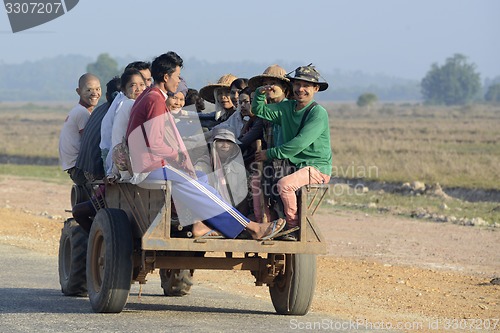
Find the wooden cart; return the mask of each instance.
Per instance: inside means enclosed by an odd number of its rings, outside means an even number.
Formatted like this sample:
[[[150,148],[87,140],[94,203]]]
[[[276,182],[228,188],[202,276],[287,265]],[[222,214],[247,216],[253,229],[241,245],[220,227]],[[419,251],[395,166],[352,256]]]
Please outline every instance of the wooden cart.
[[[74,221],[68,220],[63,229],[59,254],[59,271],[62,290],[66,295],[80,295],[88,293],[94,312],[121,312],[126,304],[132,282],[146,283],[147,274],[159,268],[163,286],[166,296],[172,291],[182,293],[184,288],[189,289],[191,274],[196,269],[235,270],[249,270],[255,278],[256,286],[267,284],[274,307],[279,314],[302,315],[307,313],[312,301],[315,287],[316,267],[316,254],[325,254],[326,248],[321,232],[314,223],[313,216],[328,190],[328,185],[315,185],[305,186],[298,191],[298,198],[301,227],[299,241],[236,239],[198,239],[188,237],[189,233],[172,221],[170,181],[159,183],[157,189],[146,189],[127,183],[120,183],[106,186],[105,202],[99,207],[88,236]],[[225,254],[221,256],[204,256],[211,252]],[[85,254],[87,262],[82,262]]]

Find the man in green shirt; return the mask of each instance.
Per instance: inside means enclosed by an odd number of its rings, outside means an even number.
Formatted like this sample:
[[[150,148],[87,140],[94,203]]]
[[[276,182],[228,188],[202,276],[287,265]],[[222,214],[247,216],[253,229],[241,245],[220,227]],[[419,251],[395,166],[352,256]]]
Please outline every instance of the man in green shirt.
[[[259,117],[280,125],[283,142],[282,145],[265,150],[256,153],[256,161],[265,161],[269,159],[287,159],[296,166],[297,170],[291,174],[280,179],[277,185],[278,192],[282,200],[288,229],[298,226],[299,222],[296,192],[300,187],[310,184],[321,184],[329,182],[332,168],[332,157],[328,115],[325,109],[314,101],[314,94],[319,91],[325,91],[328,87],[328,83],[320,81],[320,75],[314,66],[309,65],[296,68],[294,77],[288,76],[292,84],[293,99],[274,104],[266,104],[266,92],[274,89],[272,85],[267,85],[257,88],[252,104],[252,112]],[[289,234],[287,239],[296,241],[299,233],[297,231]]]

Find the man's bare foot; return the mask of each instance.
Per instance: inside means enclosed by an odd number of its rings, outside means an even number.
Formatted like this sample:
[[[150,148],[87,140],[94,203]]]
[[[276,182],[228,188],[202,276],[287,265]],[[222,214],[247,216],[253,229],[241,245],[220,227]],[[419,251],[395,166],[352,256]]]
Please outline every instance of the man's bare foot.
[[[193,237],[198,238],[196,237],[200,237],[206,234],[212,230],[211,228],[210,228],[202,222],[196,222],[195,224],[194,222],[192,229]]]

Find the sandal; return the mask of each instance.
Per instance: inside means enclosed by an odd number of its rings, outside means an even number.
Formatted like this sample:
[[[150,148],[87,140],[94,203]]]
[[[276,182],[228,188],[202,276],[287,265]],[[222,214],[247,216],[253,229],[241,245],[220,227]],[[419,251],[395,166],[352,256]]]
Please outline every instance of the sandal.
[[[226,238],[216,230],[215,229],[211,229],[203,235],[195,238],[200,239],[219,239]]]
[[[300,227],[299,226],[295,226],[295,227],[288,228],[284,231],[283,231],[276,235],[276,238],[280,240],[289,241],[298,241],[299,235],[299,231]]]
[[[271,224],[264,235],[259,239],[256,240],[269,240],[274,238],[278,234],[282,231],[286,224],[286,223],[285,219],[281,218],[280,218],[270,223]]]

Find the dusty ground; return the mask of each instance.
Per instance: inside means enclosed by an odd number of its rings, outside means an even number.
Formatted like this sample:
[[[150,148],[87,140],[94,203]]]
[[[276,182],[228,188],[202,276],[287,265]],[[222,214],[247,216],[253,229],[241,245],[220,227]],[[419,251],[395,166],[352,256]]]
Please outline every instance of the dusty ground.
[[[490,279],[500,276],[500,230],[410,220],[388,215],[367,215],[363,213],[332,210],[316,214],[316,220],[328,242],[329,255],[318,258],[318,281],[312,311],[329,313],[343,319],[360,321],[376,328],[380,323],[392,323],[407,331],[456,331],[460,327],[468,331],[494,330],[500,332],[500,286],[491,284]],[[69,186],[5,176],[0,178],[0,242],[32,249],[52,255],[57,255],[59,235],[63,220],[69,215],[63,211],[69,208]],[[196,284],[211,285],[221,289],[265,299],[269,298],[266,287],[253,287],[253,279],[249,272],[234,272],[196,271]],[[160,291],[158,286],[147,284],[145,288]]]

